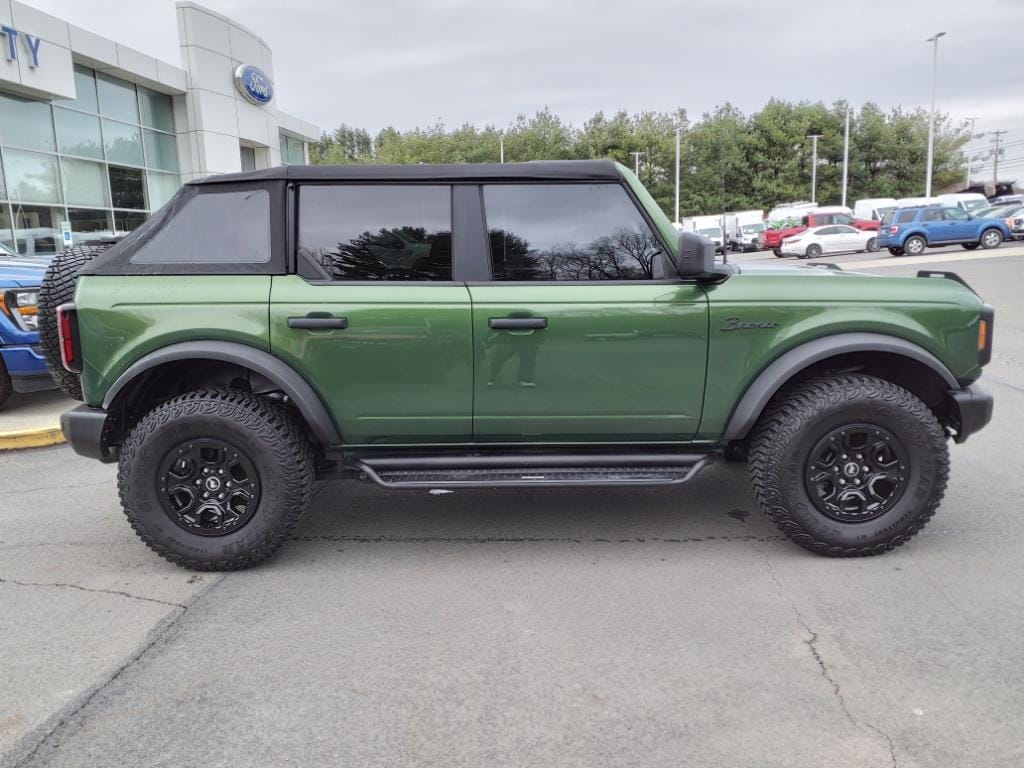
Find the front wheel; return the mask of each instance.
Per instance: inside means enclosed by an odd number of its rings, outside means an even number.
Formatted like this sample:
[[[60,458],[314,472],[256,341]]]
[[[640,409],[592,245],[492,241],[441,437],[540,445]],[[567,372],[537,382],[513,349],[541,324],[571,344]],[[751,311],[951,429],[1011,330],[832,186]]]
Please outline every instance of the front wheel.
[[[0,408],[2,408],[13,393],[13,383],[4,363],[2,357],[0,357]]]
[[[985,249],[991,249],[999,247],[1002,243],[1004,238],[1001,232],[998,229],[993,228],[983,231],[980,240],[981,247]]]
[[[917,256],[922,254],[927,246],[926,241],[921,236],[914,235],[907,239],[904,244],[904,251],[911,256]]]
[[[838,557],[877,555],[903,544],[921,530],[936,511],[947,484],[949,463],[946,436],[932,411],[914,395],[889,381],[861,374],[842,374],[803,381],[776,396],[762,415],[751,438],[749,465],[754,492],[764,511],[788,537],[801,546],[819,554]]]
[[[774,248],[773,251],[774,255],[778,258],[783,258],[784,256],[781,250],[781,248]]]
[[[314,454],[298,420],[279,403],[241,391],[208,389],[190,392],[157,406],[134,426],[121,451],[118,475],[119,494],[126,517],[143,542],[162,557],[182,567],[203,571],[235,570],[252,566],[273,554],[289,536],[310,501],[314,475]]]

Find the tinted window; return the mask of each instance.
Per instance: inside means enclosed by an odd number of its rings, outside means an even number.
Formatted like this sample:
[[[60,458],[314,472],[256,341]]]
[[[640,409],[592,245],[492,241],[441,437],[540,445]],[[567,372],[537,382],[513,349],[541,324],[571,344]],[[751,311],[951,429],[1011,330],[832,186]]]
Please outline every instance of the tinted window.
[[[908,210],[903,210],[897,211],[895,219],[896,223],[907,223],[912,222],[916,219],[917,209],[910,209]]]
[[[270,195],[263,189],[238,192],[196,194],[174,215],[167,218],[153,236],[132,255],[131,262],[168,264],[187,263],[265,263],[271,259],[270,234]],[[140,221],[121,221],[126,230],[139,225]]]
[[[880,221],[880,225],[889,225],[892,221],[895,213],[895,209],[888,209],[883,215]]]
[[[817,231],[817,235],[821,236],[825,236],[837,234],[840,228],[834,227],[823,227]]]
[[[942,220],[942,211],[939,209],[927,209],[922,211],[921,220],[923,222],[933,222]]]
[[[625,190],[614,184],[567,184],[563,185],[493,185],[484,187],[485,209],[490,242],[494,279],[515,281],[598,280],[633,280],[660,277],[658,255],[662,248]]]
[[[944,219],[949,220],[966,220],[968,216],[967,212],[958,208],[947,208],[943,210]]]
[[[844,234],[852,234],[857,233],[861,231],[853,227],[847,226],[837,226],[835,229],[837,233]]]
[[[298,251],[301,260],[300,273],[307,277],[338,280],[452,280],[451,192],[448,186],[309,186],[300,188]]]

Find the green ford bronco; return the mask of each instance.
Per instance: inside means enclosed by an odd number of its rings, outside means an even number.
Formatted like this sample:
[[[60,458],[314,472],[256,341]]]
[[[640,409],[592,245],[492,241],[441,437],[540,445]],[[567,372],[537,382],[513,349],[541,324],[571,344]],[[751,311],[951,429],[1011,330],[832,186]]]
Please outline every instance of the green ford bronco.
[[[691,233],[678,233],[631,171],[608,160],[495,165],[288,167],[213,177],[189,184],[146,223],[107,250],[70,249],[54,261],[41,293],[41,337],[56,378],[85,403],[62,417],[66,440],[79,454],[118,464],[119,495],[127,518],[144,543],[173,563],[199,570],[243,569],[269,556],[291,535],[317,480],[336,473],[391,488],[425,489],[481,486],[672,485],[686,482],[715,456],[748,462],[754,492],[767,515],[797,544],[827,556],[874,555],[901,545],[921,529],[939,506],[948,478],[948,437],[960,443],[990,420],[993,400],[974,384],[991,355],[993,312],[956,274],[923,272],[914,279],[847,273],[833,266],[740,266],[714,263],[714,245]]]

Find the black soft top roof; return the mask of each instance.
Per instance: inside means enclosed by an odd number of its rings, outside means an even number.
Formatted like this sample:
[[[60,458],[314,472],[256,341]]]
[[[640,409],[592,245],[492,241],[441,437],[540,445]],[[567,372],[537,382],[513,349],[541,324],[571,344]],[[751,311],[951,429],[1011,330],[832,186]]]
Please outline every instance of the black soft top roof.
[[[288,165],[241,173],[214,175],[187,183],[197,185],[252,181],[283,180],[292,181],[463,181],[516,180],[619,181],[623,178],[616,163],[610,160],[581,160],[577,161],[539,161],[499,164],[417,164],[395,165]]]

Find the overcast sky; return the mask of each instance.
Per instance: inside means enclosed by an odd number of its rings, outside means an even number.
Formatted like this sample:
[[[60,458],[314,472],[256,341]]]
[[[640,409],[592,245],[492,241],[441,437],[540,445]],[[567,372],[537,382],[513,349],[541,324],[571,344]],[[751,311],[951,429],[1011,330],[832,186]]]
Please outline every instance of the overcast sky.
[[[398,0],[200,0],[202,4],[235,19],[264,38],[273,49],[277,100],[281,109],[328,129],[342,122],[375,131],[389,124],[404,129],[436,122],[507,125],[519,112],[529,114],[546,105],[565,120],[579,124],[597,111],[687,109],[692,120],[726,100],[749,113],[773,96],[793,100],[849,100],[855,107],[870,99],[883,106],[926,107],[930,100],[931,46],[924,41],[936,31],[946,31],[939,48],[938,107],[955,118],[978,117],[977,133],[1005,127],[1008,163],[1024,156],[1024,0],[720,0]],[[33,6],[172,63],[179,63],[174,0],[25,0]],[[973,143],[987,148],[988,137]]]

